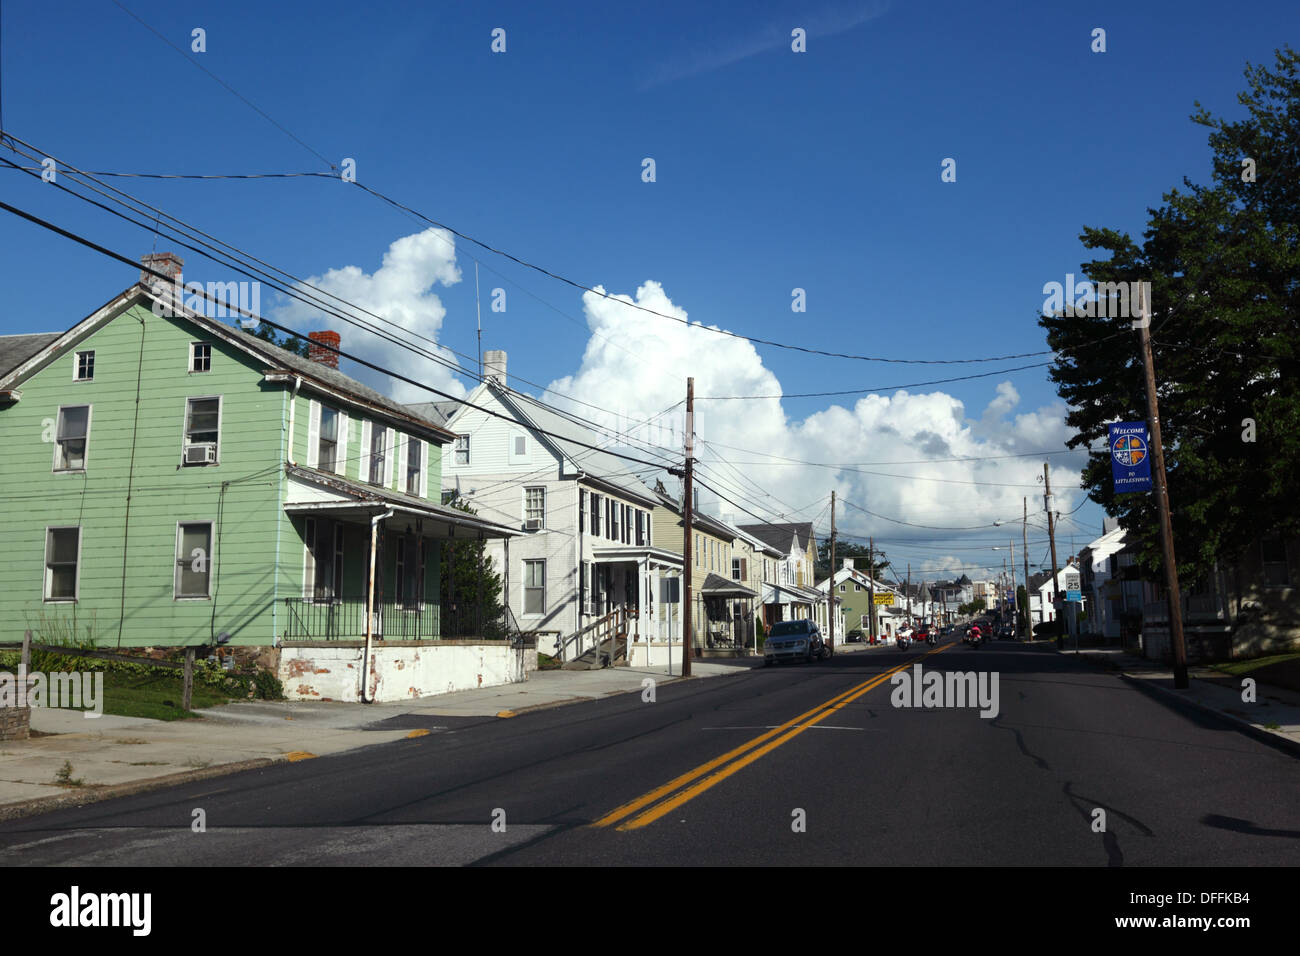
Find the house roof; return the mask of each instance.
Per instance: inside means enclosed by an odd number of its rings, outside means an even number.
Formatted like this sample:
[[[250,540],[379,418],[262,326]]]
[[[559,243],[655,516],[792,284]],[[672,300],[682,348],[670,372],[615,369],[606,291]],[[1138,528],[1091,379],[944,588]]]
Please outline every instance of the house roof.
[[[456,401],[438,401],[432,402],[410,404],[406,406],[412,413],[432,421],[444,427],[463,403]]]
[[[62,336],[62,332],[46,333],[0,335],[0,378],[4,377]]]
[[[522,535],[520,531],[461,510],[435,503],[422,498],[348,479],[336,474],[296,465],[286,465],[286,474],[347,496],[353,504],[374,505],[381,508],[389,506],[429,516],[457,527],[467,528],[474,532],[481,532],[484,538],[504,538]],[[311,509],[326,510],[349,502],[312,501],[308,502],[286,502],[285,507],[289,510],[302,510]]]
[[[445,440],[453,437],[440,423],[416,412],[338,370],[288,351],[222,321],[199,314],[158,295],[140,282],[124,291],[64,332],[0,337],[0,382],[23,367],[23,372],[10,386],[41,369],[99,328],[118,317],[126,309],[146,302],[163,304],[174,315],[196,325],[267,363],[268,371],[284,370],[386,413],[402,421],[421,426],[428,432]]]
[[[718,596],[757,597],[757,592],[740,583],[711,572],[706,577],[704,582],[700,589],[702,593]]]
[[[540,438],[569,460],[574,468],[593,481],[604,483],[617,491],[650,505],[657,501],[657,496],[630,468],[634,463],[600,448],[591,448],[595,435],[589,427],[566,417],[529,396],[519,393],[489,378],[480,388],[489,390],[522,423],[532,426],[541,433]],[[645,471],[656,470],[647,465]]]
[[[720,538],[731,540],[735,538],[737,529],[696,509],[692,514],[692,523],[693,529],[703,531]],[[680,516],[682,511],[679,502],[665,492],[645,486],[645,491],[652,496],[662,505]]]
[[[739,525],[740,529],[779,550],[783,555],[793,552],[795,540],[807,542],[814,540],[813,524],[807,522],[801,523],[768,523]]]

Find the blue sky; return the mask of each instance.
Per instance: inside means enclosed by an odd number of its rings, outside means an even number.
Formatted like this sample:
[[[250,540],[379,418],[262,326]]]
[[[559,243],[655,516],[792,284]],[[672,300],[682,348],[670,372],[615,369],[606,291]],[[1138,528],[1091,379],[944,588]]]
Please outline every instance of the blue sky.
[[[12,133],[87,170],[182,173],[325,172],[326,164],[185,59],[200,62],[316,151],[334,161],[355,157],[359,179],[434,218],[579,282],[629,296],[650,279],[694,321],[810,347],[895,358],[951,359],[1041,351],[1041,286],[1079,268],[1083,224],[1141,231],[1147,208],[1184,177],[1209,178],[1205,131],[1187,120],[1195,101],[1233,116],[1246,62],[1269,62],[1274,49],[1297,38],[1293,3],[1261,2],[1237,16],[1210,2],[989,4],[945,2],[855,2],[679,4],[539,3],[468,4],[204,3],[125,0],[134,13],[188,52],[192,28],[206,29],[207,53],[181,56],[113,3],[79,4],[56,16],[45,3],[9,1],[3,5],[3,124]],[[115,181],[121,188],[297,275],[318,276],[350,266],[372,275],[393,243],[425,227],[354,188],[325,178],[202,182]],[[435,285],[440,344],[474,354],[474,258],[481,259],[481,288],[507,290],[507,313],[485,313],[484,346],[508,349],[512,374],[602,395],[599,356],[587,356],[591,315],[577,291],[457,241],[461,282]],[[8,216],[0,221],[7,294],[0,332],[64,329],[135,279],[130,270]],[[835,441],[836,407],[854,415],[854,397],[785,400],[777,413],[788,433],[756,431],[734,445],[823,461],[912,461],[927,444],[926,428],[888,440],[898,421]],[[1042,369],[916,390],[961,401],[968,420],[979,420],[1005,381],[1017,396],[966,443],[946,447],[1034,451],[1032,429],[1014,428],[1014,416],[1060,405]],[[785,393],[919,382],[1000,367],[893,365],[821,358],[759,346],[757,356]],[[153,236],[9,170],[0,185],[5,200],[132,256],[151,250]],[[915,491],[906,481],[841,476],[841,494],[912,522],[964,527],[982,499]],[[830,492],[829,473],[751,469],[760,484],[794,506]],[[916,544],[916,556],[974,562],[975,551],[945,538]],[[746,429],[739,410],[700,419],[702,431],[720,442]],[[644,392],[681,391],[684,365],[648,369]],[[896,536],[900,555],[924,532],[859,519],[856,531]],[[980,480],[1030,483],[1037,462],[979,472]],[[189,254],[187,278],[232,278]],[[700,356],[696,388],[706,392],[718,373]],[[792,28],[808,29],[807,53],[790,51]],[[1087,504],[1074,517],[1097,530],[1101,511]],[[791,313],[792,288],[806,289],[808,312]],[[1090,52],[1092,28],[1106,29],[1106,53]],[[940,182],[940,162],[956,159],[957,182]],[[491,30],[506,29],[506,53],[491,53]],[[643,158],[655,158],[656,183],[641,182]],[[1005,499],[988,514],[1008,518]],[[344,330],[345,349],[363,333]],[[954,479],[975,471],[950,464]]]

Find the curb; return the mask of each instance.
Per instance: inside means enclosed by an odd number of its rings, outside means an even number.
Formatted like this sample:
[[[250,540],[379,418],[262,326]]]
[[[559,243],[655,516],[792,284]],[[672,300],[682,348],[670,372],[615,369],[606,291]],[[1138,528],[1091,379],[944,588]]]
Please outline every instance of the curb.
[[[1152,698],[1160,698],[1180,709],[1214,716],[1223,722],[1269,746],[1282,751],[1293,757],[1300,757],[1300,742],[1248,720],[1223,712],[1210,705],[1182,696],[1179,691],[1160,686],[1141,676],[1128,673],[1120,666],[1107,661],[1092,660],[1080,654],[1088,663],[1113,673],[1119,678]]]
[[[288,754],[278,757],[256,758],[118,784],[80,788],[60,794],[0,805],[0,822],[51,812],[60,809],[79,807],[125,796],[182,785],[188,783],[254,769],[259,769],[289,761]]]

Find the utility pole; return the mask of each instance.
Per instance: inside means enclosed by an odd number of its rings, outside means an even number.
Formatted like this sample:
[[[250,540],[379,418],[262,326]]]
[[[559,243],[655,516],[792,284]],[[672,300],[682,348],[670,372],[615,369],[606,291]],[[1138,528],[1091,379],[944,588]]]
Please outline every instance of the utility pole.
[[[479,366],[479,377],[480,383],[483,379],[483,353],[481,345],[481,315],[479,295],[479,286],[478,263],[476,259],[475,266],[475,273],[476,283],[475,287],[476,295],[476,317],[478,348]]]
[[[1139,286],[1140,333],[1148,415],[1151,433],[1152,473],[1160,521],[1162,554],[1165,567],[1168,598],[1168,614],[1174,669],[1175,689],[1187,689],[1189,685],[1181,608],[1181,600],[1175,558],[1161,429],[1159,415],[1154,363],[1149,329],[1151,310],[1148,298],[1149,283],[1141,282]]]
[[[830,563],[830,570],[827,582],[828,586],[828,595],[827,604],[828,620],[829,648],[832,655],[834,651],[834,637],[835,633],[834,614],[834,592],[835,560],[836,529],[835,520],[835,511],[836,493],[832,489],[830,510],[831,514]]]
[[[683,508],[684,530],[683,567],[683,646],[682,677],[691,677],[691,645],[693,640],[692,589],[693,533],[692,529],[693,503],[693,377],[688,377],[687,385],[685,437],[684,497]]]
[[[1012,598],[1012,608],[1013,614],[1012,621],[1013,633],[1019,633],[1018,598],[1018,591],[1016,583],[1014,552],[1014,542],[1013,538],[1009,538],[1010,560],[1010,571]]]
[[[1057,558],[1054,534],[1055,528],[1053,512],[1053,504],[1050,486],[1050,464],[1045,461],[1044,466],[1045,496],[1045,509],[1047,513],[1053,590],[1053,618],[1058,639],[1061,637],[1059,616],[1059,589],[1057,571]]]
[[[909,560],[907,575],[907,622],[908,626],[911,626],[912,613],[912,602],[910,584],[910,562]]]
[[[869,606],[869,634],[870,642],[874,645],[876,638],[876,612],[874,588],[874,538],[869,536],[869,572],[868,576]]]
[[[1024,637],[1030,641],[1033,636],[1033,625],[1031,612],[1032,608],[1028,589],[1029,581],[1029,574],[1027,542],[1027,497],[1022,497],[1023,514],[1022,525],[1022,559],[1024,563],[1024,575],[1027,605],[1026,610],[1026,620],[1027,632]]]

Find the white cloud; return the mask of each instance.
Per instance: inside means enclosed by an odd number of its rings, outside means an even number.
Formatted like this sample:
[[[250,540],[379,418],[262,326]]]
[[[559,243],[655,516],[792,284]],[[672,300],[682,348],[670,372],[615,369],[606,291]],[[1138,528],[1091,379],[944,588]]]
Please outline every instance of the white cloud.
[[[455,357],[443,348],[412,337],[411,333],[436,341],[447,311],[433,289],[438,282],[447,287],[462,280],[455,253],[454,238],[447,230],[432,228],[395,240],[384,254],[380,268],[370,275],[355,264],[329,270],[322,275],[308,278],[308,283],[359,308],[353,309],[310,290],[304,290],[343,312],[380,327],[456,363]],[[328,328],[341,333],[341,349],[457,397],[463,397],[467,391],[449,368],[293,299],[271,311],[277,322],[304,332]],[[424,402],[438,399],[433,393],[344,360],[342,370],[401,402]],[[361,310],[386,318],[401,328],[394,329]]]
[[[708,396],[781,395],[781,384],[749,341],[717,335],[629,308],[627,302],[686,320],[686,310],[672,302],[659,282],[645,282],[634,297],[584,294],[583,300],[591,335],[577,371],[551,382],[546,400],[563,405],[560,392],[608,410],[604,417],[588,408],[570,404],[572,411],[607,425],[649,417],[684,398],[686,376],[696,378],[696,433],[708,443],[696,451],[704,465],[702,481],[755,512],[761,503],[775,513],[819,502],[796,516],[804,521],[817,515],[833,486],[842,500],[914,525],[992,528],[994,520],[1020,518],[1023,498],[1039,495],[1042,459],[1013,455],[1063,447],[1068,434],[1063,403],[1016,414],[1021,395],[1009,381],[999,382],[979,418],[971,418],[960,400],[941,391],[865,395],[850,405],[833,404],[798,421],[788,420],[780,399],[710,401]],[[851,533],[917,538],[927,531],[873,518],[846,506],[839,511],[838,528]],[[1078,503],[1077,474],[1057,464],[1058,507],[1065,512]],[[862,464],[860,468],[832,469],[764,460],[769,454],[813,462]],[[730,511],[741,522],[753,520],[740,509],[701,490],[702,499],[723,515]],[[652,436],[680,456],[680,416],[676,432]],[[1006,457],[974,462],[939,461],[935,459]],[[936,541],[961,537],[935,532]],[[950,555],[942,560],[957,565],[965,563]],[[771,494],[767,499],[749,481]]]

